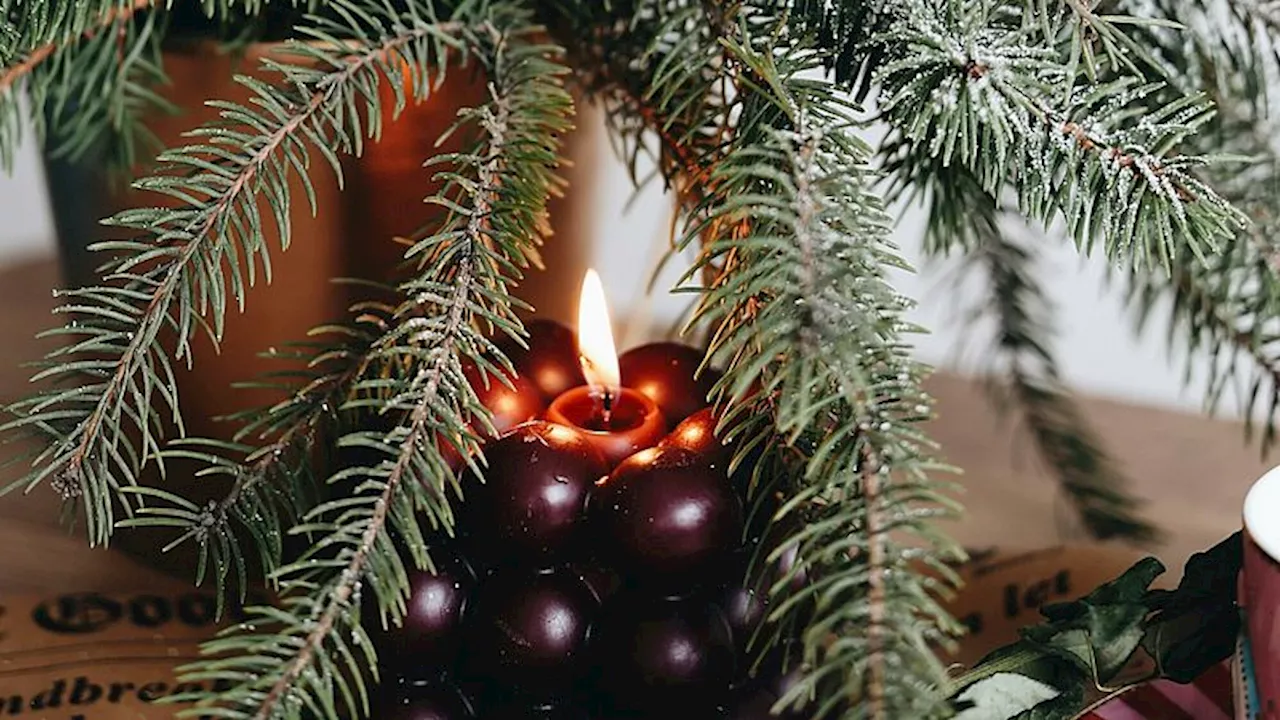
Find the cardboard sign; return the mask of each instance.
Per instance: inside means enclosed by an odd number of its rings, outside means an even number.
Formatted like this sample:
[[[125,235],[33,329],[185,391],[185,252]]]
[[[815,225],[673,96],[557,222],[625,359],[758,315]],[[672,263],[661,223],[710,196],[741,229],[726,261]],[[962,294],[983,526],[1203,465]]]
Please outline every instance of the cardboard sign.
[[[970,630],[955,654],[947,659],[967,666],[975,663],[992,650],[1017,640],[1019,628],[1041,622],[1039,608],[1046,604],[1074,599],[1087,594],[1101,584],[1117,577],[1142,557],[1142,553],[1122,547],[1083,545],[1059,547],[1024,553],[992,552],[960,568],[965,584],[959,595],[949,604],[949,611]]]
[[[230,610],[220,622],[214,595],[195,590],[178,594],[109,595],[97,593],[72,593],[48,597],[0,598],[0,718],[29,718],[33,720],[159,720],[173,718],[182,705],[156,703],[167,698],[205,688],[176,680],[173,668],[196,658],[200,642],[212,636],[223,624],[240,619]]]

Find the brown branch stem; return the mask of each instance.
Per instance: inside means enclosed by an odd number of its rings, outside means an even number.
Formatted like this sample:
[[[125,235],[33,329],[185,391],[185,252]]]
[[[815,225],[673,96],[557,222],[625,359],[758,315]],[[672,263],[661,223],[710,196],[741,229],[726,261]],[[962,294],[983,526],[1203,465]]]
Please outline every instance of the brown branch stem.
[[[865,507],[865,531],[867,536],[868,610],[867,640],[868,644],[869,670],[867,689],[868,717],[880,720],[887,718],[886,707],[886,671],[884,653],[884,628],[886,620],[887,598],[885,583],[886,565],[883,522],[878,507],[881,493],[879,464],[868,452],[863,455],[861,471],[863,476],[863,500]]]
[[[31,51],[20,63],[4,69],[0,76],[0,96],[11,89],[21,78],[26,76],[47,59],[60,47],[61,43],[56,41],[40,46]],[[81,34],[87,36],[100,28],[112,25],[119,21],[127,19],[136,13],[153,5],[157,0],[134,0],[131,6],[113,9],[104,14],[98,26]]]
[[[321,411],[309,413],[302,422],[292,424],[269,444],[255,451],[260,456],[246,471],[239,474],[227,494],[212,507],[211,512],[220,521],[225,519],[230,510],[241,497],[272,474],[295,443],[309,441],[314,434],[324,412],[323,408],[330,403],[336,403],[345,398],[347,389],[367,365],[367,357],[361,362],[354,363],[343,372],[324,381],[326,392],[317,394],[314,389],[308,393],[322,398],[317,406]]]
[[[411,469],[415,455],[422,444],[432,442],[428,422],[447,362],[452,355],[456,334],[462,326],[473,279],[472,270],[474,251],[461,260],[450,300],[443,341],[435,346],[432,358],[415,379],[415,384],[423,387],[422,396],[410,417],[410,434],[402,441],[399,455],[388,475],[385,487],[375,503],[374,512],[324,611],[304,640],[298,653],[265,696],[255,716],[256,720],[268,720],[277,704],[282,701],[289,689],[311,664],[352,596],[364,573],[367,561],[388,520],[392,500]],[[467,240],[474,245],[487,245],[492,202],[499,190],[499,175],[510,117],[510,103],[506,97],[495,97],[496,111],[490,125],[490,159],[479,169],[475,203],[467,228]]]
[[[65,461],[67,477],[76,485],[81,482],[83,465],[98,441],[102,423],[125,389],[140,362],[151,349],[154,338],[166,323],[169,305],[180,286],[185,270],[195,259],[207,240],[214,236],[235,202],[247,191],[263,166],[278,149],[331,99],[333,89],[401,47],[437,31],[455,31],[461,26],[455,22],[411,29],[359,54],[353,54],[345,67],[324,79],[303,106],[265,138],[262,145],[242,167],[220,198],[193,223],[193,233],[174,261],[164,267],[165,277],[155,288],[143,312],[138,319],[138,325],[115,372],[104,388],[96,405],[79,430],[79,440]],[[179,338],[180,345],[186,342],[186,338]]]

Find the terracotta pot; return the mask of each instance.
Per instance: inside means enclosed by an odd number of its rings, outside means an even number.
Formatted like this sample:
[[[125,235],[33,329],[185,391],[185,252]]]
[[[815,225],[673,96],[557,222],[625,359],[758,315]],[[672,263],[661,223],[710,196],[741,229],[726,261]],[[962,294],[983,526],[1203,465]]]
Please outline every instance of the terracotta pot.
[[[457,149],[457,136],[440,149],[435,140],[455,121],[458,108],[483,102],[487,92],[484,76],[470,68],[456,68],[441,89],[425,102],[407,108],[397,120],[385,119],[381,141],[367,144],[364,157],[345,163],[346,192],[339,190],[327,163],[317,156],[312,163],[318,210],[312,217],[301,182],[292,182],[292,244],[282,253],[277,235],[268,223],[267,240],[272,249],[274,281],[269,285],[261,280],[248,293],[243,314],[230,304],[222,345],[217,350],[201,332],[194,342],[194,367],[178,376],[182,411],[191,435],[228,438],[235,428],[214,419],[241,409],[267,405],[279,398],[274,391],[230,389],[231,384],[284,368],[280,360],[264,361],[258,353],[305,337],[308,329],[339,318],[352,299],[350,291],[332,281],[336,276],[389,280],[405,249],[393,238],[409,235],[430,220],[435,208],[422,199],[439,188],[429,180],[438,169],[420,166],[431,154]],[[106,177],[98,164],[88,161],[73,164],[49,158],[45,165],[68,284],[92,283],[97,262],[84,248],[110,233],[97,220],[129,205],[164,201],[156,195],[141,195]],[[279,49],[261,45],[240,61],[205,48],[167,52],[166,66],[172,81],[165,96],[183,111],[179,115],[155,117],[148,125],[167,147],[184,142],[180,134],[216,116],[203,102],[211,97],[246,102],[250,93],[231,79],[234,72],[256,74],[259,59]],[[571,319],[582,260],[558,268],[553,283],[537,278],[523,286],[521,296],[554,318]],[[157,551],[172,535],[145,529],[117,533],[118,546],[164,568],[189,573],[193,556],[187,552],[161,557]],[[171,464],[164,485],[198,502],[222,496],[223,482],[201,483],[192,478],[192,468]],[[573,203],[559,202],[554,213],[568,231],[558,235],[551,256],[586,258],[581,248],[588,238],[573,233],[578,213]]]

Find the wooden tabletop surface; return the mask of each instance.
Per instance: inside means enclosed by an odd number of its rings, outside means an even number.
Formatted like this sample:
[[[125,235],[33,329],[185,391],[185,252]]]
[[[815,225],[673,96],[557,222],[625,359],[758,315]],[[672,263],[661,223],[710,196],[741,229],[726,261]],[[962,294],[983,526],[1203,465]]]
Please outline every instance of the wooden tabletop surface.
[[[1147,513],[1167,534],[1154,552],[1172,566],[1179,566],[1189,553],[1209,545],[1239,527],[1241,501],[1248,486],[1267,466],[1255,448],[1243,443],[1241,428],[1235,423],[1090,399],[1083,404],[1096,427],[1134,481],[1135,492],[1148,500]],[[932,426],[932,435],[942,443],[948,460],[964,469],[966,516],[952,527],[955,537],[976,548],[1034,549],[1082,539],[1064,505],[1030,448],[1020,441],[1016,420],[1002,422],[990,411],[978,382],[943,374],[932,380],[931,388],[938,399],[940,418]],[[46,487],[27,495],[12,495],[0,499],[0,592],[143,588],[167,581],[141,563],[112,550],[91,549],[56,525],[57,505]],[[51,289],[58,281],[53,261],[37,261],[0,269],[0,401],[11,399],[24,388],[27,374],[18,364],[37,358],[41,348],[31,338],[50,322]]]

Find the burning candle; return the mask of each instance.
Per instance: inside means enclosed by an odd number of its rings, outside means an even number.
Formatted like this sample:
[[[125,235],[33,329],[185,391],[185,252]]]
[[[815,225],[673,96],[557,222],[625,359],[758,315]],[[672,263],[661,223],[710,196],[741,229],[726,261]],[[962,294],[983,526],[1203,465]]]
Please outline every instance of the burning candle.
[[[665,435],[666,427],[663,415],[655,403],[643,394],[621,386],[618,357],[610,325],[606,300],[600,279],[593,269],[588,271],[584,279],[579,308],[578,347],[583,374],[589,384],[570,389],[556,398],[547,410],[546,416],[549,421],[577,428],[601,453],[612,466],[640,450],[653,446]]]

